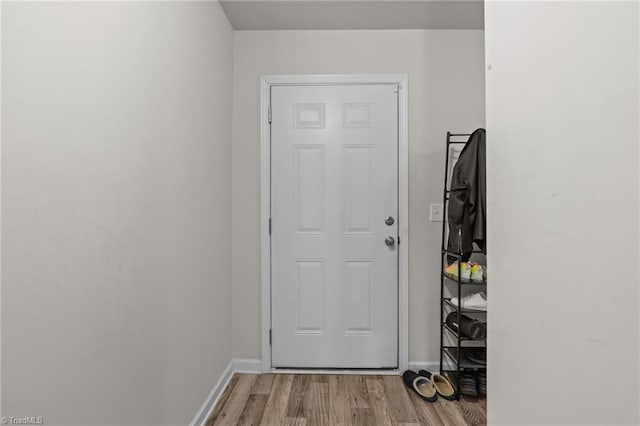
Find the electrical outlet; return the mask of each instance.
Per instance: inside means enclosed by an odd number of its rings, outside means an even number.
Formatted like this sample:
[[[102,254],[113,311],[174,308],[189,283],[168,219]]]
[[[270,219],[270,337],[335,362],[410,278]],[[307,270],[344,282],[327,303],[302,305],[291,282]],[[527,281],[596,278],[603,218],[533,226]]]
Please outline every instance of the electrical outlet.
[[[430,204],[430,211],[429,218],[431,222],[442,222],[443,220],[443,204]]]

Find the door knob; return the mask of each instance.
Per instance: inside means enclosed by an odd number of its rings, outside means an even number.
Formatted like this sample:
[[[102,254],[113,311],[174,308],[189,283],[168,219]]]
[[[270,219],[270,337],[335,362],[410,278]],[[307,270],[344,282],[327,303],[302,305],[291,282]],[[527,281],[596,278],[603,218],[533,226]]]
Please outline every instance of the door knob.
[[[395,221],[393,217],[389,216],[388,215],[385,219],[385,224],[389,226],[393,225]]]
[[[385,238],[385,244],[390,247],[395,245],[395,241],[394,237],[390,236],[389,236]]]

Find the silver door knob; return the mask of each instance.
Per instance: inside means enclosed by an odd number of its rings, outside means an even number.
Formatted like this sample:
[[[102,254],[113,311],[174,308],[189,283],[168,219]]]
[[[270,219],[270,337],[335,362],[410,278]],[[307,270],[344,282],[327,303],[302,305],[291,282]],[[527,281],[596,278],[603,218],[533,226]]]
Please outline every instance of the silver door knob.
[[[390,247],[394,245],[395,245],[395,239],[393,237],[389,236],[385,238],[385,244]]]
[[[389,216],[388,215],[385,219],[385,224],[389,226],[393,225],[395,221],[393,217]]]

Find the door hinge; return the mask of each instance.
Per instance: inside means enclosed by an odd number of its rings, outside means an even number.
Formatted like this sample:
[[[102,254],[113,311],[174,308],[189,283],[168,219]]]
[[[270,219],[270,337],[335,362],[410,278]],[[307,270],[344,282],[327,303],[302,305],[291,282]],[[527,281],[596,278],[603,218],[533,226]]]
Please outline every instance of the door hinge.
[[[272,331],[270,328],[269,333],[269,344],[271,347],[272,343]]]
[[[272,220],[270,217],[268,220],[268,225],[269,235],[271,235],[272,231]]]
[[[400,238],[398,235],[397,240],[397,244],[400,245]]]
[[[268,111],[268,123],[272,123],[272,110],[271,106],[269,106]]]
[[[395,87],[394,92],[395,94],[399,94],[400,90],[402,89],[402,85],[401,84],[397,84]]]

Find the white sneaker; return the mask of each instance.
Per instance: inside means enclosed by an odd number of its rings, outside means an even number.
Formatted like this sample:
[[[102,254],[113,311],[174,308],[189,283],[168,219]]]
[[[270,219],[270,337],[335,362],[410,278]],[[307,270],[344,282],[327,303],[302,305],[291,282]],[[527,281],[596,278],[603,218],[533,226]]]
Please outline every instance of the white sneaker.
[[[487,309],[487,301],[486,296],[484,292],[479,292],[477,293],[473,293],[463,297],[460,304],[461,308],[468,309],[484,311],[488,310]],[[451,298],[451,303],[457,306],[458,304],[458,298]]]

